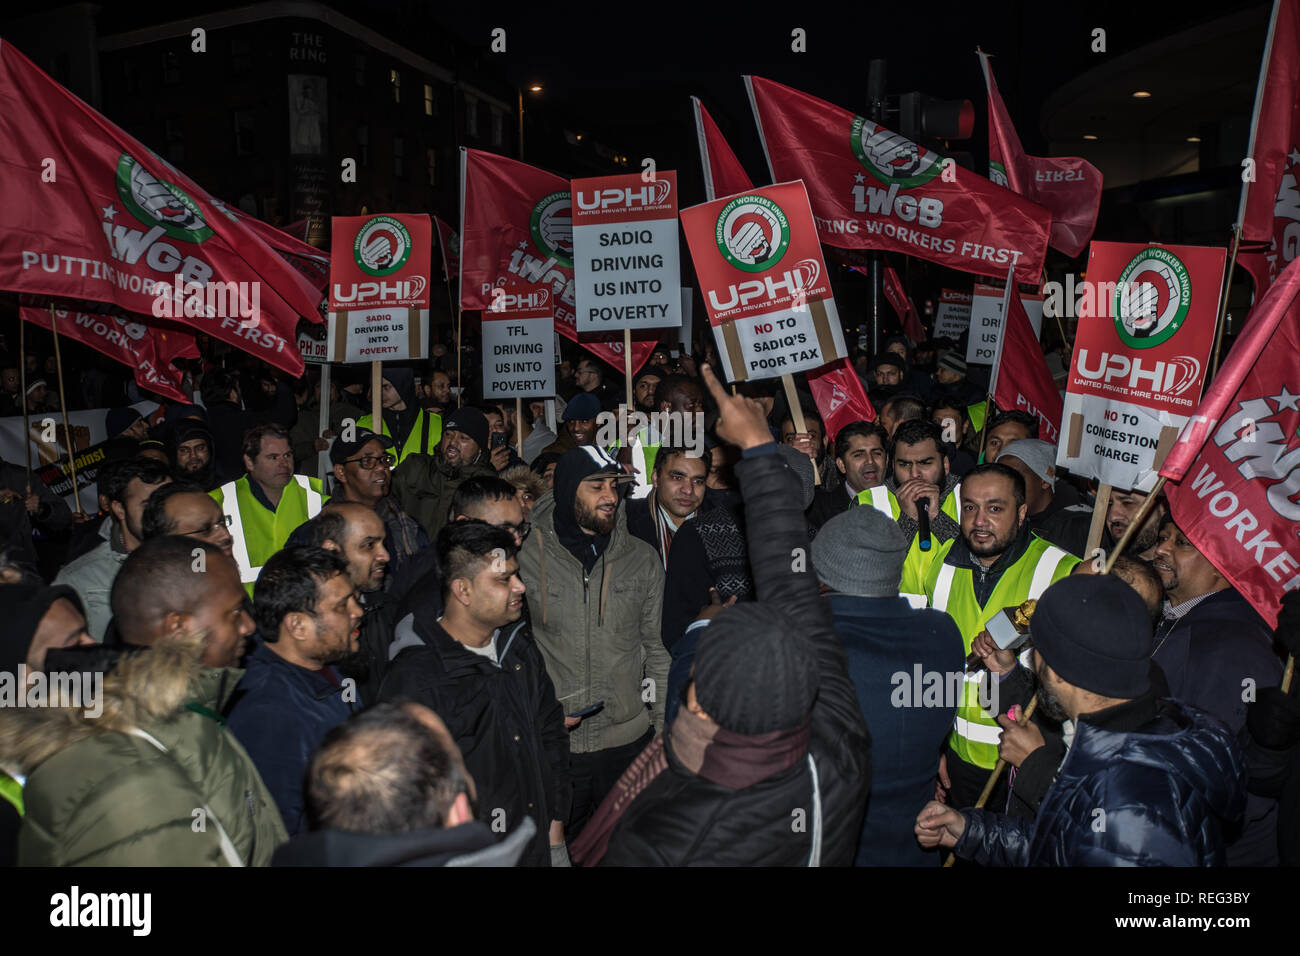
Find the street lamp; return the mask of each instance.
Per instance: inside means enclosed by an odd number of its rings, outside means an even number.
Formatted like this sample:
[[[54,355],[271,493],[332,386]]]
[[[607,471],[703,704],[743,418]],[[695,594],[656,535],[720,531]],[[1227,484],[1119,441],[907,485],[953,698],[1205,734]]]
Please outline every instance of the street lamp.
[[[519,159],[522,161],[524,157],[524,121],[523,88],[518,88],[517,93],[518,142]],[[540,83],[533,83],[528,86],[529,93],[538,94],[544,90]]]

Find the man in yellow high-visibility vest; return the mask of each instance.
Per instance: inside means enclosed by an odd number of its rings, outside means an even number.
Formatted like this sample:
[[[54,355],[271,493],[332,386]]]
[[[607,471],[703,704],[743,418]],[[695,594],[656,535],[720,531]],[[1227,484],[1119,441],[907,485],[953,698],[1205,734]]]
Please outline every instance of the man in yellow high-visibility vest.
[[[382,380],[380,428],[376,428],[371,414],[363,415],[357,421],[357,427],[392,437],[395,443],[394,452],[398,465],[411,453],[431,454],[441,439],[443,417],[420,406],[415,390],[413,370],[399,367],[389,367],[384,370]]]
[[[960,536],[933,549],[922,584],[931,607],[947,612],[959,626],[967,653],[990,619],[1004,608],[1018,606],[1028,599],[1037,599],[1051,583],[1069,574],[1080,559],[1029,533],[1023,476],[1003,464],[984,464],[969,472],[962,481],[960,504]],[[970,670],[963,684],[955,724],[940,770],[940,783],[948,789],[950,805],[962,807],[974,805],[997,759],[997,748],[1001,731],[995,719],[996,709],[981,706],[980,683],[982,671]],[[1002,781],[988,804],[996,807],[999,790],[1005,800],[1006,784]]]
[[[267,424],[252,428],[245,434],[242,451],[246,474],[210,493],[231,519],[230,532],[233,539],[233,555],[239,567],[241,580],[251,596],[253,585],[267,559],[282,548],[295,528],[318,514],[327,497],[323,495],[321,480],[293,473],[294,465],[288,431],[279,425]]]
[[[858,504],[870,504],[888,515],[890,494],[885,485],[888,461],[888,434],[880,423],[863,421],[851,422],[841,427],[834,440],[834,459],[836,467],[843,476],[844,482],[840,487],[818,489],[806,516],[814,532],[835,516]]]

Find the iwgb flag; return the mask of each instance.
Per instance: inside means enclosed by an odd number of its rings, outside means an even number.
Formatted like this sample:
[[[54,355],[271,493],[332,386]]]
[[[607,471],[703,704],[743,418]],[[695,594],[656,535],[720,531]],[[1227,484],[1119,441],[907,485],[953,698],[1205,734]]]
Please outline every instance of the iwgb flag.
[[[915,307],[905,290],[902,282],[895,269],[890,265],[885,265],[883,276],[883,292],[898,316],[906,337],[915,345],[924,340],[925,334]]]
[[[227,204],[214,200],[214,204],[245,226],[271,248],[307,282],[310,294],[314,294],[323,300],[329,284],[330,256],[321,250],[298,239],[287,229],[280,229]]]
[[[546,282],[552,289],[556,331],[622,372],[624,370],[623,341],[580,340],[577,334],[573,266],[573,225],[569,181],[534,167],[487,152],[461,148],[461,211],[460,304],[463,309],[490,310],[495,287],[520,292],[523,287]],[[631,367],[635,372],[648,359],[658,338],[654,331],[633,332]]]
[[[296,344],[296,326],[300,315],[319,322],[319,293],[247,226],[193,182],[40,71],[10,43],[0,41],[0,143],[4,143],[4,171],[0,178],[0,288],[40,295],[109,303],[134,314],[158,315],[154,304],[162,304],[178,320],[298,376],[304,365]]]
[[[808,94],[758,77],[745,78],[773,180],[804,179],[822,242],[836,247],[882,249],[926,259],[957,270],[986,275],[1014,265],[1019,280],[1038,282],[1048,241],[1051,217],[1046,209],[999,186],[875,123]]]
[[[854,421],[876,421],[876,413],[863,389],[861,381],[846,357],[808,372],[807,377],[812,396],[822,417],[827,443],[833,442],[840,429]]]
[[[1036,416],[1040,423],[1040,437],[1055,445],[1059,442],[1063,403],[1019,294],[1012,294],[1016,287],[1009,271],[1003,305],[1005,319],[989,391],[998,407],[1003,410],[1020,409]]]
[[[1094,165],[1079,157],[1036,157],[1025,154],[1017,133],[1003,102],[992,74],[988,54],[979,53],[988,91],[990,180],[1042,205],[1052,216],[1049,245],[1074,258],[1084,251],[1095,229],[1103,186],[1103,175]]]
[[[460,272],[460,239],[456,231],[439,217],[434,216],[434,221],[437,231],[444,269],[444,278],[448,283],[458,279]]]
[[[692,96],[691,101],[701,155],[706,199],[711,201],[721,196],[728,196],[748,190],[752,187],[752,182],[710,115],[697,97]]]
[[[1174,520],[1191,541],[1220,570],[1270,624],[1275,626],[1281,593],[1300,587],[1300,500],[1300,363],[1300,309],[1295,300],[1300,287],[1300,264],[1292,260],[1253,309],[1246,326],[1160,470]]]
[[[194,336],[189,330],[150,318],[118,317],[102,312],[55,306],[55,316],[59,334],[78,342],[132,368],[136,383],[143,388],[184,404],[189,404],[194,400],[181,389],[182,373],[171,364],[173,358],[198,358],[200,353]],[[20,319],[52,332],[50,308],[23,304],[20,308]]]

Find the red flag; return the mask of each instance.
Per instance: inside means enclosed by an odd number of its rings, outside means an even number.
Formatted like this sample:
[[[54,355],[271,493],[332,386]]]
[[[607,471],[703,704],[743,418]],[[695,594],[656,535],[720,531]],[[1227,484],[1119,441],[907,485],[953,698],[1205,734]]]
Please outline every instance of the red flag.
[[[78,342],[132,368],[137,385],[178,402],[189,404],[194,400],[181,389],[182,375],[171,363],[172,358],[197,358],[200,354],[194,335],[182,327],[166,325],[155,319],[120,318],[105,313],[62,308],[56,304],[55,312],[60,335]],[[25,304],[20,307],[20,318],[46,330],[53,330],[49,309]]]
[[[1048,242],[1051,214],[1044,208],[1010,192],[883,127],[806,93],[755,76],[745,77],[773,181],[804,179],[823,243],[850,248],[876,248],[919,257],[956,269],[983,275],[1014,264],[1019,280],[1038,282]]]
[[[807,373],[807,378],[812,396],[822,417],[828,443],[833,442],[840,429],[851,422],[862,420],[871,421],[876,420],[876,413],[865,393],[860,379],[847,359],[840,359]]]
[[[1161,469],[1173,517],[1179,528],[1270,624],[1275,625],[1281,594],[1300,587],[1300,553],[1296,530],[1300,522],[1300,376],[1295,357],[1300,351],[1300,309],[1295,300],[1300,287],[1300,263],[1290,262],[1253,311],[1245,329]]]
[[[1256,280],[1256,301],[1295,256],[1298,247],[1287,235],[1295,232],[1300,218],[1300,186],[1296,180],[1300,170],[1300,0],[1275,0],[1259,78],[1247,156],[1253,164],[1254,180],[1244,177],[1238,215],[1242,243],[1268,246],[1265,251],[1243,254],[1243,264]]]
[[[752,182],[709,114],[697,97],[692,96],[691,100],[701,155],[706,197],[708,201],[746,191],[752,188]]]
[[[567,180],[515,160],[482,151],[461,148],[461,210],[460,305],[466,309],[484,310],[492,308],[492,288],[513,288],[545,282],[553,287],[556,331],[622,372],[625,368],[622,338],[614,341],[580,340],[576,331],[570,186]],[[658,339],[658,330],[633,331],[631,366],[635,372],[647,361]]]
[[[176,319],[300,376],[304,365],[295,343],[299,315],[318,321],[319,294],[311,294],[296,272],[246,226],[187,177],[45,75],[9,43],[0,43],[0,142],[5,143],[5,173],[0,178],[0,288],[41,295],[110,303],[128,312],[154,316],[154,305],[184,307]]]
[[[298,239],[290,229],[280,229],[224,203],[214,200],[214,204],[235,218],[271,248],[307,282],[304,293],[322,299],[326,296],[328,286],[330,258],[329,254]],[[315,318],[319,321],[319,308]]]
[[[1040,437],[1055,445],[1059,441],[1063,402],[1047,365],[1037,337],[1019,296],[1014,282],[1009,276],[1003,305],[1004,323],[989,391],[1000,410],[1021,409],[1035,415],[1040,420]]]
[[[444,269],[444,278],[448,282],[458,279],[460,272],[460,239],[457,233],[446,223],[435,215],[434,220],[438,234]]]
[[[886,264],[884,268],[883,292],[899,317],[904,333],[914,346],[925,339],[925,334],[915,307],[908,296],[896,271],[891,265]]]
[[[988,91],[990,178],[996,183],[1045,207],[1052,215],[1049,245],[1072,257],[1077,257],[1084,251],[1095,229],[1103,187],[1103,175],[1094,165],[1079,157],[1036,157],[1025,154],[1018,136],[995,83],[986,53],[979,53]]]

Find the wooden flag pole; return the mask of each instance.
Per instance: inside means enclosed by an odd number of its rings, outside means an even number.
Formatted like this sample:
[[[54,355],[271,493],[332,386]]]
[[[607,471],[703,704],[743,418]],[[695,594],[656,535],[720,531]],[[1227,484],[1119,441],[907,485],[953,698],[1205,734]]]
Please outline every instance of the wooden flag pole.
[[[515,401],[516,430],[517,452],[522,458],[523,427],[522,418],[522,398],[517,395]]]
[[[20,332],[20,351],[19,358],[21,401],[24,426],[23,430],[26,476],[26,494],[31,495],[31,463],[30,448],[31,442],[28,403],[26,371],[25,324],[20,318],[19,324]]]
[[[624,348],[625,370],[626,413],[629,414],[635,408],[633,397],[631,343],[631,329],[626,327],[623,331],[624,337],[623,344]]]
[[[319,414],[318,419],[318,437],[322,437],[329,428],[329,419],[331,407],[331,369],[329,361],[321,365]],[[327,479],[331,470],[328,460],[328,450],[317,452],[317,470],[322,482]]]
[[[1099,485],[1084,552],[1084,560],[1090,559],[1100,544],[1101,537],[1105,526],[1105,519],[1108,512],[1112,490],[1112,486],[1104,482]]]
[[[54,305],[50,303],[51,329],[53,336],[60,402],[65,428],[65,435],[69,449],[69,464],[72,481],[72,491],[78,516],[84,516],[77,484],[76,465],[76,442],[70,427],[67,405],[64,390],[64,381]],[[24,396],[24,408],[26,405],[26,396]],[[28,491],[30,495],[30,477]]]
[[[1289,694],[1294,672],[1295,658],[1293,654],[1289,654],[1285,666],[1281,684],[1281,690],[1283,694]]]
[[[461,372],[461,358],[463,350],[462,336],[463,332],[463,308],[457,310],[456,355],[457,383],[457,408],[461,407],[463,401],[464,391]]]
[[[1212,379],[1215,375],[1219,366],[1222,342],[1226,324],[1226,313],[1235,263],[1238,253],[1241,234],[1240,225],[1233,225],[1233,241],[1227,269],[1226,280],[1223,292],[1216,326],[1214,350],[1207,380]]]
[[[799,434],[807,434],[806,423],[801,404],[798,399],[793,377],[790,373],[786,373],[781,376],[792,420]],[[813,457],[812,462],[814,474],[814,486],[821,484],[817,461]]]
[[[377,434],[382,434],[383,430],[382,411],[382,361],[371,361],[371,387],[372,393],[371,408],[372,430]],[[326,396],[322,396],[323,401]]]

